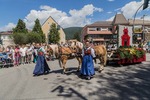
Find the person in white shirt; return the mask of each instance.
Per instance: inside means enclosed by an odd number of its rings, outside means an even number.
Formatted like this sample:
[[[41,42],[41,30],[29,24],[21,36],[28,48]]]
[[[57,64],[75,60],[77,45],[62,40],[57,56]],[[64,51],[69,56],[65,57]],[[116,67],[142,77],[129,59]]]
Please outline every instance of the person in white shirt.
[[[20,49],[21,60],[21,64],[25,64],[26,58],[26,53],[27,47],[26,49],[25,45],[22,45],[22,47]]]

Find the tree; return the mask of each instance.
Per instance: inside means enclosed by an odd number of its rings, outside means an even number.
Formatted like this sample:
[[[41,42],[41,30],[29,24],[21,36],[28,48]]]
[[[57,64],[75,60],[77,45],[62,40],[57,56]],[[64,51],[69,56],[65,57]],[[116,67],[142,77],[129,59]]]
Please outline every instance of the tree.
[[[48,38],[49,36],[49,43],[58,43],[60,39],[60,33],[58,31],[58,27],[57,29],[56,24],[52,23],[49,34]]]
[[[44,44],[45,40],[45,36],[42,30],[41,25],[38,18],[37,20],[36,18],[35,23],[35,24],[32,31],[34,33],[36,33],[40,35],[42,40],[41,42],[43,42]]]
[[[32,32],[27,34],[28,40],[27,42],[30,43],[34,43],[32,42],[37,43],[41,43],[42,42],[42,38],[40,34],[36,34]]]
[[[14,43],[17,44],[21,44],[19,45],[23,44],[26,44],[27,43],[27,39],[28,39],[26,34],[22,33],[14,33],[16,34],[12,34],[13,40],[14,38]]]
[[[80,33],[78,32],[77,31],[74,35],[74,39],[75,39],[79,41],[80,41]]]
[[[149,3],[149,0],[144,0],[143,6],[143,10],[147,8]]]
[[[25,23],[20,19],[19,19],[17,24],[15,28],[13,29],[13,33],[27,33],[29,31],[27,31]]]

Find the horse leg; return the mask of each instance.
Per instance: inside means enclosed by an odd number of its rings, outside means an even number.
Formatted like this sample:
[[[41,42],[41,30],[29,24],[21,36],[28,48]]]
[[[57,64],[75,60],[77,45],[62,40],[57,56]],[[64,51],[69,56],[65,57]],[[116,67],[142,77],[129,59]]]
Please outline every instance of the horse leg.
[[[81,67],[82,60],[81,57],[77,57],[78,62],[79,64],[77,70],[77,72],[79,72]]]
[[[107,62],[107,52],[104,56],[104,66],[106,66]]]
[[[99,72],[103,72],[101,71],[104,70],[104,60],[103,56],[98,59],[100,59],[100,63]]]
[[[63,74],[67,73],[66,72],[66,67],[67,59],[63,59],[62,65],[63,69]]]

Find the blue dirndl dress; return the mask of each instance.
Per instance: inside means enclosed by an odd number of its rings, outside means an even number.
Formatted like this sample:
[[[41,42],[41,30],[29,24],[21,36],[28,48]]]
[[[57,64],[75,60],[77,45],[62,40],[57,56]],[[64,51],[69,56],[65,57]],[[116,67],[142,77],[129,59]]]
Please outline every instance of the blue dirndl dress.
[[[47,63],[43,52],[42,51],[38,51],[38,55],[37,60],[34,71],[33,72],[34,75],[40,75],[45,74],[50,72],[50,69]]]
[[[90,77],[94,75],[95,73],[93,59],[93,55],[92,57],[90,49],[86,51],[84,49],[84,56],[83,56],[81,70],[80,71],[81,75],[87,76],[88,77],[89,76]]]

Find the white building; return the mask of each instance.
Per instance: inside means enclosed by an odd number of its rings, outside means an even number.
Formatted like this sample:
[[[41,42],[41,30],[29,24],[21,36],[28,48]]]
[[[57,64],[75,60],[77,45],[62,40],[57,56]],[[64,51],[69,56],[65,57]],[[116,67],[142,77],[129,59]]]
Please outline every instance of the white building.
[[[0,32],[0,39],[2,42],[2,44],[0,44],[1,46],[6,47],[10,45],[15,45],[15,44],[12,38],[11,37],[12,33],[13,35],[12,31],[8,31],[4,32]]]

